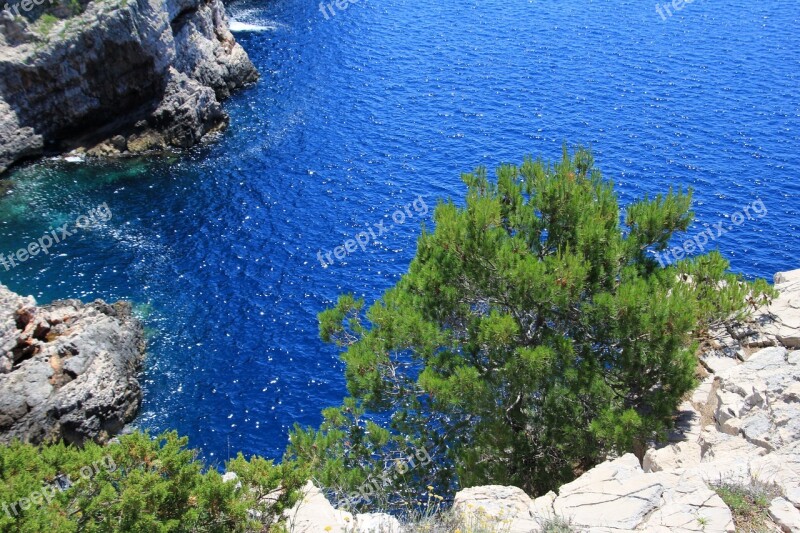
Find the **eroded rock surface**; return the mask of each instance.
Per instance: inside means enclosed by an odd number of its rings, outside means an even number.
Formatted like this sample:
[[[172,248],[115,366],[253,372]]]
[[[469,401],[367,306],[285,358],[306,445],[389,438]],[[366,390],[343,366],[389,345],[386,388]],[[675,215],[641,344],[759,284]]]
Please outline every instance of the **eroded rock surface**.
[[[51,151],[86,150],[89,155],[104,156],[188,147],[227,125],[227,116],[218,103],[237,88],[256,80],[258,75],[247,54],[230,34],[222,0],[111,0],[104,2],[88,2],[83,13],[59,20],[49,28],[41,19],[33,23],[4,13],[0,14],[0,173],[17,160]]]
[[[74,300],[66,300],[39,307],[32,297],[21,297],[0,284],[0,443],[15,439],[35,443],[61,439],[75,444],[90,440],[104,442],[134,418],[141,401],[141,391],[136,375],[144,354],[143,331],[127,303],[107,304],[99,300],[89,304]]]
[[[783,495],[773,500],[768,511],[776,531],[800,531],[800,349],[800,270],[775,275],[775,286],[781,294],[770,306],[759,309],[747,323],[729,324],[714,333],[714,340],[702,359],[711,374],[678,409],[675,428],[666,444],[648,450],[641,465],[633,454],[602,463],[549,496],[533,500],[514,487],[477,487],[461,491],[456,497],[456,510],[470,515],[481,509],[490,516],[513,525],[511,531],[541,531],[547,520],[557,517],[568,522],[575,531],[606,532],[640,531],[657,532],[730,532],[735,530],[732,512],[712,488],[717,484],[761,485]]]

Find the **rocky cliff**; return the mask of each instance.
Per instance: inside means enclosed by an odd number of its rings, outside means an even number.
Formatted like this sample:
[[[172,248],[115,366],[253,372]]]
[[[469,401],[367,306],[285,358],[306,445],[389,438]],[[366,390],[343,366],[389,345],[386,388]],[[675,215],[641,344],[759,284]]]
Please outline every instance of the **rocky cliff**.
[[[62,152],[77,148],[101,156],[192,146],[209,133],[225,127],[228,119],[219,103],[235,89],[256,80],[258,75],[246,53],[230,34],[222,0],[94,0],[82,7],[83,13],[73,15],[55,10],[64,19],[45,15],[32,22],[5,12],[0,13],[0,173],[17,161],[49,151]]]
[[[637,531],[658,532],[730,532],[749,528],[736,526],[734,515],[714,488],[722,486],[768,494],[764,531],[800,531],[800,270],[775,275],[775,286],[781,294],[771,305],[759,309],[747,323],[730,323],[713,332],[713,338],[700,359],[710,374],[677,411],[677,430],[670,437],[670,442],[661,443],[648,450],[641,462],[632,454],[607,461],[557,491],[533,500],[516,487],[477,487],[464,490],[455,497],[455,509],[469,515],[481,508],[513,533],[540,531],[545,523],[557,519],[569,524],[572,531],[609,532]]]
[[[78,444],[86,440],[105,441],[133,419],[141,403],[141,391],[136,375],[144,354],[143,330],[138,321],[131,316],[130,305],[125,303],[109,305],[99,300],[89,304],[74,300],[66,300],[39,307],[32,298],[19,296],[0,284],[0,443],[16,439],[36,443],[59,439]]]
[[[533,500],[518,487],[484,486],[464,489],[455,496],[453,511],[465,524],[474,525],[476,530],[512,533],[559,531],[602,533],[645,532],[727,532],[752,530],[746,526],[738,528],[732,511],[715,489],[721,486],[753,490],[770,495],[766,503],[764,531],[800,532],[800,270],[775,275],[775,286],[781,295],[768,306],[760,308],[746,323],[729,323],[716,330],[700,358],[709,375],[676,412],[676,428],[668,442],[653,444],[641,462],[633,453],[606,461],[555,491]],[[308,484],[301,499],[288,515],[294,532],[374,532],[399,533],[416,529],[404,527],[391,516],[378,514],[354,515],[334,508],[315,486]]]

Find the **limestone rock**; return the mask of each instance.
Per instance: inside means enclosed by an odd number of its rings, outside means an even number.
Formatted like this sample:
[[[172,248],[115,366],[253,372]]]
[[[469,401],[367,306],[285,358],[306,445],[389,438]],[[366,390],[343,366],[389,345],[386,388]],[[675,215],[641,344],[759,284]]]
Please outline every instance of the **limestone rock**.
[[[646,452],[642,465],[644,472],[657,472],[667,470],[674,470],[680,468],[686,468],[698,466],[702,458],[702,453],[701,446],[695,442],[682,442],[659,449],[651,449]]]
[[[703,365],[707,367],[711,372],[717,374],[723,371],[736,366],[739,364],[739,360],[734,357],[719,355],[706,355],[701,358]]]
[[[732,336],[740,342],[744,347],[760,347],[774,345],[781,345],[788,348],[800,348],[800,269],[788,272],[778,273],[774,276],[775,287],[781,294],[768,306],[764,306],[756,311],[753,316],[748,322],[732,328]]]
[[[78,444],[88,440],[105,442],[135,416],[141,401],[141,392],[136,374],[143,358],[144,344],[142,326],[132,317],[129,303],[120,303],[110,306],[99,300],[87,305],[73,299],[37,307],[33,298],[22,298],[0,284],[0,373],[0,442],[8,442],[13,439],[36,443],[59,439]]]
[[[541,524],[533,514],[534,503],[526,493],[517,487],[495,486],[483,486],[464,489],[457,493],[454,500],[453,511],[469,523],[481,523],[487,521],[494,523],[502,523],[502,530],[511,533],[533,532],[541,530]],[[540,501],[537,509],[545,507]]]
[[[757,458],[749,462],[750,477],[758,482],[777,487],[782,492],[786,499],[796,506],[800,507],[800,441],[775,452]]]
[[[556,518],[555,512],[553,506],[554,501],[557,497],[556,493],[551,491],[544,495],[535,499],[531,507],[531,514],[538,524],[543,524],[547,521]]]
[[[651,515],[640,529],[644,531],[657,531],[684,532],[695,531],[716,532],[735,532],[732,514],[730,510],[716,493],[707,486],[701,478],[691,473],[669,473],[663,472],[658,474],[665,488],[657,510]]]
[[[783,498],[778,497],[772,501],[769,510],[769,514],[772,519],[784,532],[789,533],[800,531],[800,511],[789,502]]]
[[[58,20],[46,37],[30,30],[24,21],[7,20],[6,15],[0,16],[0,172],[22,158],[42,153],[44,145],[62,151],[84,146],[90,156],[102,156],[189,146],[227,125],[227,117],[218,103],[237,88],[256,80],[258,75],[244,50],[237,44],[229,30],[222,0],[111,0],[107,2],[90,2],[83,13]]]
[[[577,527],[598,528],[633,529],[642,524],[647,516],[658,507],[665,487],[658,476],[644,474],[634,454],[627,454],[621,458],[603,463],[594,468],[576,480],[561,487],[553,506],[556,514],[569,520]]]
[[[692,441],[696,440],[701,431],[701,415],[691,402],[684,400],[678,408],[675,418],[675,426],[670,432],[668,437],[670,442],[679,442]],[[706,400],[711,390],[709,387],[709,391],[706,395]]]
[[[383,513],[367,513],[363,514],[357,514],[354,519],[354,533],[401,533],[402,529],[400,522],[393,516]]]
[[[284,511],[288,531],[295,533],[319,533],[323,532],[334,533],[345,533],[352,529],[355,520],[350,512],[336,510],[325,497],[321,490],[309,481],[302,490],[302,495],[292,509]]]

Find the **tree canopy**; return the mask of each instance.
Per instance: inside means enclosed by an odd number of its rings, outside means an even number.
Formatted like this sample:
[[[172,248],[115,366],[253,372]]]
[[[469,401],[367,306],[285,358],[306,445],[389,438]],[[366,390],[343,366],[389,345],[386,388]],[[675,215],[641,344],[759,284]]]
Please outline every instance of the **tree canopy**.
[[[342,407],[327,410],[320,430],[295,428],[288,454],[314,466],[323,483],[349,490],[387,468],[411,444],[431,450],[436,466],[411,473],[404,483],[433,484],[445,491],[453,478],[462,487],[483,484],[512,484],[538,495],[568,481],[612,452],[632,451],[669,429],[677,403],[695,385],[697,343],[709,326],[773,295],[772,290],[762,279],[751,283],[727,272],[728,264],[716,251],[661,267],[653,254],[666,249],[676,234],[687,230],[692,222],[691,191],[670,190],[653,198],[646,197],[621,209],[613,183],[603,179],[589,151],[578,148],[571,157],[566,149],[557,165],[527,158],[520,166],[502,165],[492,181],[483,167],[462,177],[468,189],[464,205],[441,201],[434,212],[435,230],[423,229],[408,273],[369,308],[349,294],[341,297],[336,306],[319,314],[321,339],[343,346],[349,397]]]

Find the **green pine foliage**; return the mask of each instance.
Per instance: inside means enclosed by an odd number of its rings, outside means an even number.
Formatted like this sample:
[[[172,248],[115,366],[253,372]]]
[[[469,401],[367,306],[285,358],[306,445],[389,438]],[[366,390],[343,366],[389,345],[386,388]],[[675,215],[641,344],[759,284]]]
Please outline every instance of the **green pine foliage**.
[[[40,447],[16,443],[0,448],[0,531],[6,532],[189,532],[265,531],[275,518],[296,499],[296,489],[305,482],[306,476],[291,463],[277,466],[261,458],[244,459],[241,455],[227,463],[226,468],[237,473],[238,481],[225,483],[216,469],[205,470],[195,451],[186,448],[187,440],[169,432],[152,439],[146,432],[120,437],[119,442],[103,447],[89,442],[82,449],[59,443]]]
[[[612,183],[603,179],[589,152],[580,148],[570,157],[565,147],[562,160],[553,166],[527,158],[520,166],[502,165],[491,182],[484,168],[463,176],[468,191],[464,207],[442,201],[435,210],[435,231],[423,231],[409,272],[372,307],[348,295],[319,316],[321,338],[343,347],[349,397],[341,408],[327,410],[320,430],[295,428],[287,455],[311,466],[325,485],[347,491],[385,470],[402,448],[421,445],[432,452],[435,465],[413,473],[413,493],[424,495],[428,483],[443,491],[481,484],[517,485],[532,494],[543,494],[599,462],[610,452],[634,451],[669,428],[678,402],[695,385],[696,347],[711,324],[743,313],[774,295],[764,280],[749,283],[727,272],[728,264],[716,251],[663,268],[654,259],[653,252],[665,250],[675,234],[686,231],[692,222],[691,191],[674,190],[621,207]]]
[[[492,181],[484,168],[463,176],[468,192],[463,207],[449,200],[436,206],[434,231],[423,230],[410,271],[373,306],[346,294],[319,316],[321,339],[342,347],[349,396],[340,407],[326,409],[319,429],[295,427],[282,464],[239,456],[225,466],[239,478],[225,484],[217,470],[207,468],[175,433],[126,435],[105,448],[88,442],[82,449],[58,443],[39,447],[17,443],[0,447],[0,532],[140,532],[210,532],[282,530],[277,518],[296,501],[299,488],[312,477],[345,509],[397,511],[411,517],[438,512],[444,495],[462,487],[486,484],[517,485],[535,496],[557,487],[615,452],[640,451],[646,441],[660,437],[670,426],[677,403],[695,384],[696,350],[714,324],[743,315],[776,295],[764,280],[749,282],[728,272],[728,263],[715,251],[662,267],[653,257],[692,225],[691,191],[674,190],[621,207],[612,183],[603,179],[588,151],[579,148],[571,157],[566,150],[555,166],[527,158],[521,166],[502,165]],[[67,477],[72,481],[60,491],[52,487]]]

